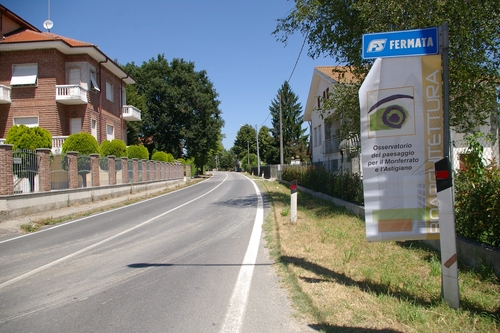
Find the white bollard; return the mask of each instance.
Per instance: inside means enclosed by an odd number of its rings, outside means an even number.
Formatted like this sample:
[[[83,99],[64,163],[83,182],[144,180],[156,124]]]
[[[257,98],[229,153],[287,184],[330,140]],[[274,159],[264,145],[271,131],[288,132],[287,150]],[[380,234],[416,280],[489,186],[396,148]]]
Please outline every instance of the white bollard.
[[[290,215],[291,223],[296,223],[297,221],[297,180],[293,180],[290,185],[291,195]]]

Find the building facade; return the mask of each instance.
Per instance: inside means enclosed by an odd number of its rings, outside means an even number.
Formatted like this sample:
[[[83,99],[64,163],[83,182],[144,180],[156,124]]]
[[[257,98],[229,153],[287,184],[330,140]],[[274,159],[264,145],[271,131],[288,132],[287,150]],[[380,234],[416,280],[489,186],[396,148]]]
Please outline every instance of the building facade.
[[[104,140],[120,139],[126,142],[126,121],[141,121],[141,111],[126,103],[126,85],[136,83],[133,79],[95,45],[50,33],[41,31],[0,4],[0,139],[5,138],[8,131],[13,125],[39,126],[48,130],[53,137],[53,153],[59,153],[64,139],[72,133],[85,132],[92,134],[100,144]]]

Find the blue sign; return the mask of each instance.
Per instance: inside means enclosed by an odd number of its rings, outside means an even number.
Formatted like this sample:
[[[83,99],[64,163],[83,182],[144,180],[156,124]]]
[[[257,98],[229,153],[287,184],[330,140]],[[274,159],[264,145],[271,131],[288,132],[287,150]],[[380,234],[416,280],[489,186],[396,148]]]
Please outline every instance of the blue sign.
[[[389,57],[417,56],[426,55],[432,55],[439,54],[439,35],[438,26],[424,29],[377,33],[367,34],[363,34],[362,45],[363,49],[362,54],[363,59],[369,59]]]

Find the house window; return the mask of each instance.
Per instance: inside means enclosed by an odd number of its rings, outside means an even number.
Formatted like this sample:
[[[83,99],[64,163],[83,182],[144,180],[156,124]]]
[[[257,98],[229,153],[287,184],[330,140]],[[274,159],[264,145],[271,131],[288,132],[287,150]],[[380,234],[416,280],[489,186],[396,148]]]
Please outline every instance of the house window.
[[[91,134],[97,141],[97,120],[95,119],[91,119]]]
[[[107,140],[112,141],[114,138],[114,126],[112,125],[107,125],[106,128]]]
[[[81,132],[82,128],[82,118],[70,118],[70,134],[73,134]]]
[[[80,68],[71,68],[69,71],[69,84],[72,85],[80,85]]]
[[[13,65],[12,70],[12,76],[10,84],[12,86],[36,86],[37,82],[38,67],[37,64],[24,64],[20,65]]]
[[[322,129],[320,124],[318,127],[318,145],[321,145],[322,143]]]
[[[90,86],[91,90],[96,91],[100,91],[99,86],[97,84],[96,76],[96,72],[92,70],[90,72]]]
[[[14,121],[14,125],[20,125],[22,124],[28,127],[35,127],[39,126],[39,121],[38,117],[16,117],[12,120]]]
[[[113,96],[113,85],[111,83],[107,82],[106,83],[106,97],[109,101],[113,102],[114,101]]]

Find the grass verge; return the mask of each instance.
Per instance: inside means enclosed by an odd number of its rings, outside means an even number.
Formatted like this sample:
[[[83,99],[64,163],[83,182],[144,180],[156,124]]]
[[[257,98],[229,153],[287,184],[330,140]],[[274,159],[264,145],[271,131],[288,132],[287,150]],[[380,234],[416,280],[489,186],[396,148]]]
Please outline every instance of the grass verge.
[[[460,310],[454,310],[441,300],[441,274],[439,253],[417,241],[367,243],[365,239],[365,228],[364,221],[342,208],[302,192],[298,193],[298,223],[290,224],[290,217],[281,212],[287,211],[290,203],[289,189],[277,182],[258,182],[271,203],[271,213],[265,223],[267,245],[278,266],[279,273],[290,294],[297,312],[314,328],[321,332],[500,332],[500,281],[487,267],[475,270],[459,266]]]

